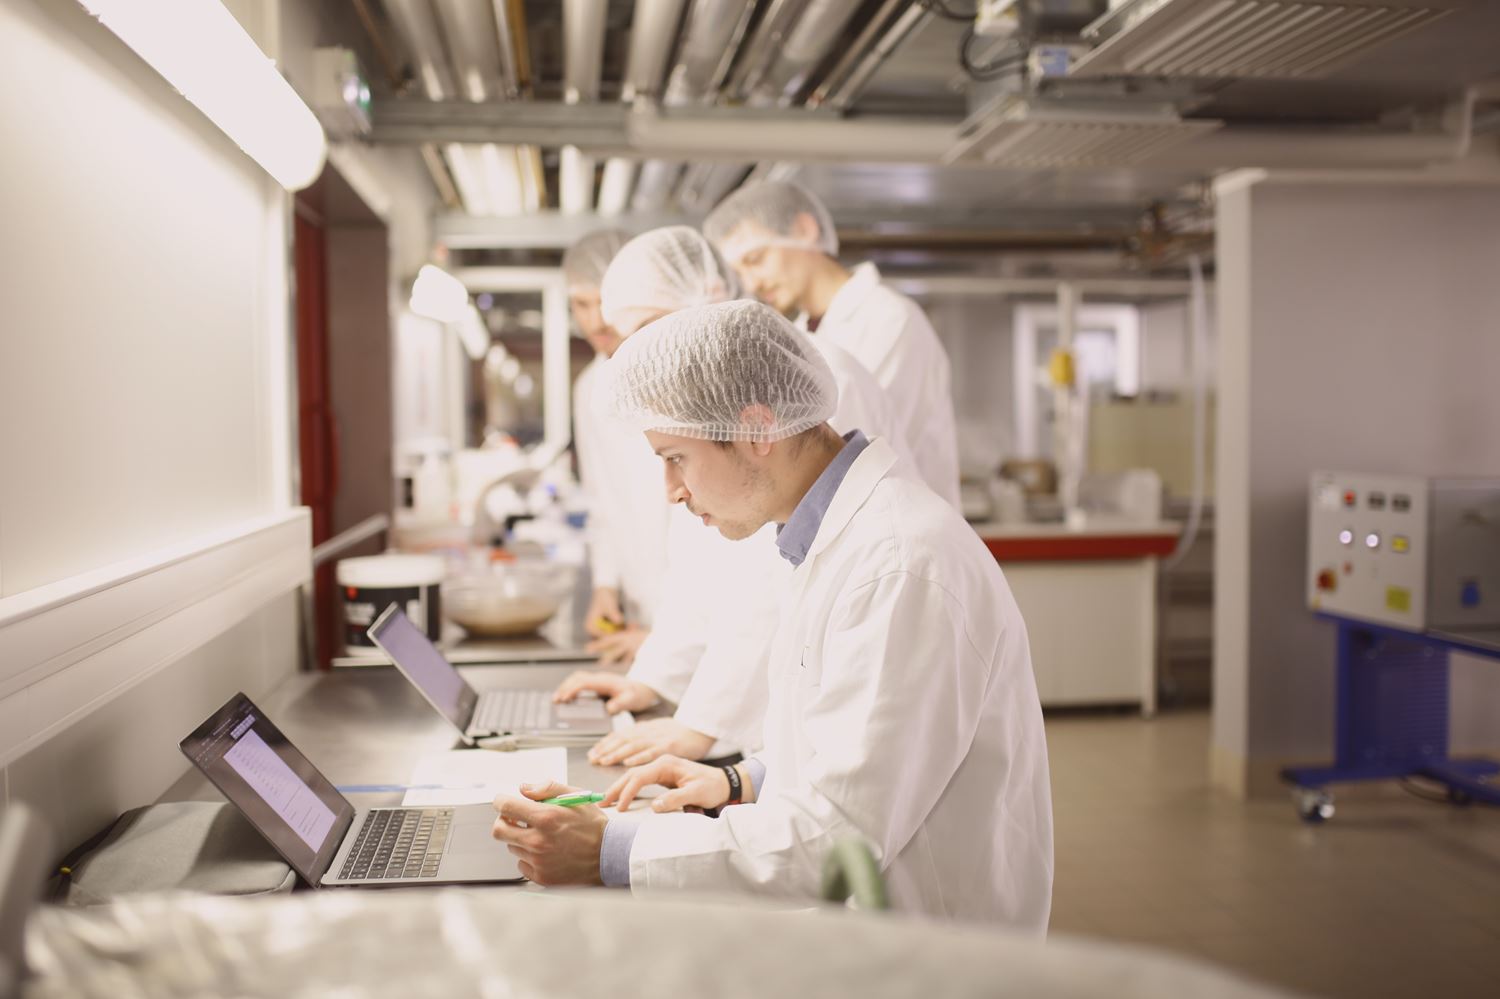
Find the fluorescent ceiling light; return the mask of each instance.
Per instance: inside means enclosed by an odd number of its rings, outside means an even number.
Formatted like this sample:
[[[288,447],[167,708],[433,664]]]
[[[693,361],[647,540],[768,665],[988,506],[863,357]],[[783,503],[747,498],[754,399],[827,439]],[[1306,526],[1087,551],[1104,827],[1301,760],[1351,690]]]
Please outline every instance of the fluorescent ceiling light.
[[[435,265],[424,265],[420,270],[414,283],[409,305],[412,312],[430,319],[445,323],[453,323],[463,319],[471,309],[467,288],[459,280]]]
[[[122,40],[287,190],[298,190],[312,183],[322,171],[327,149],[324,131],[313,113],[225,7],[216,0],[81,0],[84,7]]]

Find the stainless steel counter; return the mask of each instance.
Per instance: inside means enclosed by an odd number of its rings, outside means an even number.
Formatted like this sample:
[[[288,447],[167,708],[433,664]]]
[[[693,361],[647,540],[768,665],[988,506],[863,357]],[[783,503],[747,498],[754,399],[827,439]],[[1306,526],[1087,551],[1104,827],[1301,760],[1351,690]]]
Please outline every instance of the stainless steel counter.
[[[254,700],[266,715],[334,784],[405,784],[419,756],[461,746],[453,730],[391,666],[292,675],[269,695]],[[464,667],[460,672],[478,689],[552,687],[568,674],[570,667],[547,665]],[[605,790],[625,768],[595,766],[587,762],[585,747],[568,748],[569,783],[588,790]],[[219,792],[194,768],[162,794],[162,801],[220,800]],[[400,804],[401,793],[350,794],[355,804],[368,807]]]

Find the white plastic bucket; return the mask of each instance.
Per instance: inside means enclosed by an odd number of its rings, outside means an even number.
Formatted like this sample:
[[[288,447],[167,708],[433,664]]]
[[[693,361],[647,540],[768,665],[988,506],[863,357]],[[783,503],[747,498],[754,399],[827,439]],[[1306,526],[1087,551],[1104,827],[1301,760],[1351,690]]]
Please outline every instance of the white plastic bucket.
[[[434,641],[440,639],[442,623],[440,588],[445,572],[445,561],[438,555],[387,554],[341,560],[336,566],[336,578],[341,594],[344,611],[346,651],[352,655],[374,647],[366,632],[373,621],[392,603],[399,604],[408,617]]]

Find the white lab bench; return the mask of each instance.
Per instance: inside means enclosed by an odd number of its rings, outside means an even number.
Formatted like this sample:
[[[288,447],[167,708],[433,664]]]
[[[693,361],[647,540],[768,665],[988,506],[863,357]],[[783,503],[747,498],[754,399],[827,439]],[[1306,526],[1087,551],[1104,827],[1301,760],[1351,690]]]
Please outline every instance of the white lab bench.
[[[980,523],[972,525],[1001,566],[1025,619],[1040,701],[1046,707],[1139,703],[1143,715],[1150,716],[1156,709],[1157,560],[1173,551],[1180,528],[1171,522],[1144,523],[1110,519],[1092,519],[1078,528],[1059,523]]]

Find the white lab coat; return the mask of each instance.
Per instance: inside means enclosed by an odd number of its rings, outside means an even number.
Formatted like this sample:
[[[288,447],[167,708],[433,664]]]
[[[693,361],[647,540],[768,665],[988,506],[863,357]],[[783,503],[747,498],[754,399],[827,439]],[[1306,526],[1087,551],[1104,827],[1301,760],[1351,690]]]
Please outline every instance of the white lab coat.
[[[666,537],[669,511],[659,461],[642,434],[616,420],[602,408],[603,357],[598,357],[580,374],[574,385],[574,441],[578,456],[581,483],[589,505],[587,534],[594,585],[619,587],[627,620],[651,626],[660,600],[666,564]]]
[[[897,425],[899,438],[905,442],[924,482],[957,509],[959,505],[959,461],[949,359],[925,314],[915,302],[882,283],[878,269],[871,262],[858,265],[845,285],[836,293],[813,335],[842,347],[872,373],[886,391]]]
[[[1041,935],[1048,924],[1053,868],[1051,811],[1046,748],[1024,623],[996,562],[959,514],[903,469],[889,446],[874,440],[852,465],[828,510],[806,561],[791,574],[770,656],[770,701],[765,728],[765,780],[753,805],[727,808],[717,820],[687,812],[660,816],[638,828],[629,861],[633,890],[735,890],[803,898],[816,897],[822,860],[838,838],[857,833],[873,845],[895,907],[937,917],[996,921]]]
[[[768,694],[765,664],[779,611],[779,602],[791,570],[775,545],[775,527],[768,525],[749,539],[733,543],[689,517],[685,526],[676,518],[669,533],[669,598],[663,612],[676,634],[672,641],[652,635],[641,649],[630,675],[678,704],[674,717],[682,724],[717,739],[713,755],[759,749]],[[831,342],[812,337],[812,343],[831,368],[839,395],[829,424],[842,434],[858,428],[868,437],[887,437],[896,453],[908,461],[911,455],[901,441],[888,398],[873,377],[851,354]],[[685,620],[705,629],[696,638]]]

